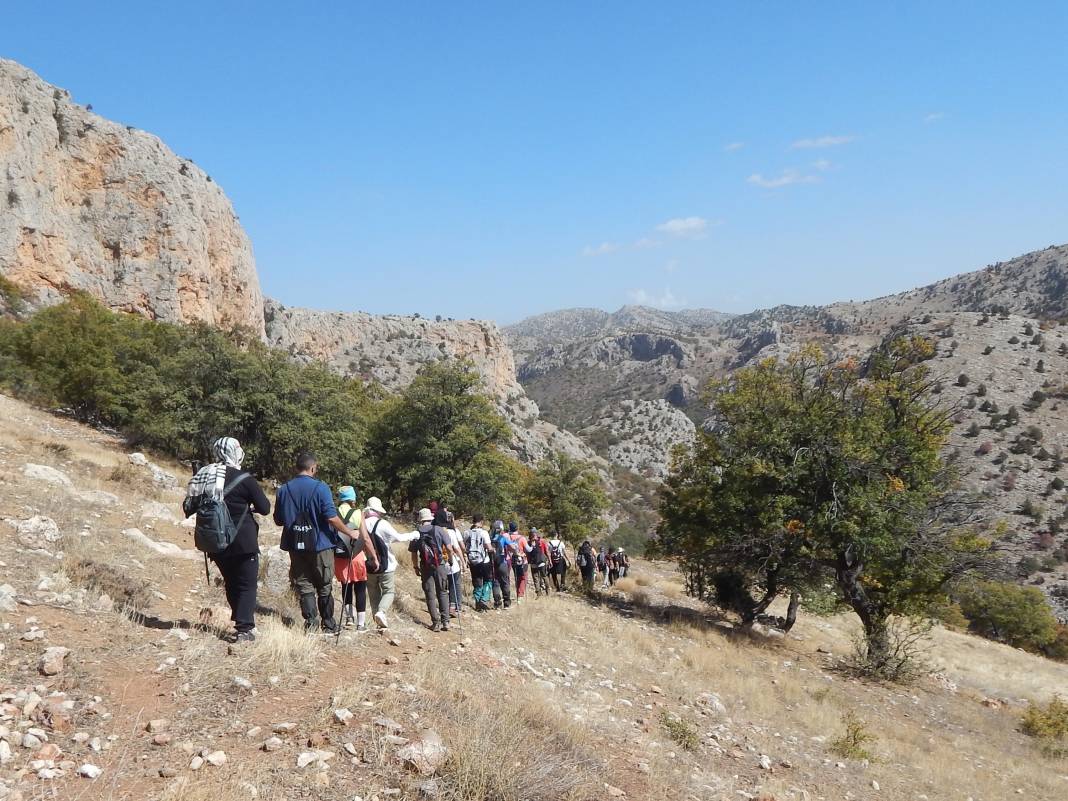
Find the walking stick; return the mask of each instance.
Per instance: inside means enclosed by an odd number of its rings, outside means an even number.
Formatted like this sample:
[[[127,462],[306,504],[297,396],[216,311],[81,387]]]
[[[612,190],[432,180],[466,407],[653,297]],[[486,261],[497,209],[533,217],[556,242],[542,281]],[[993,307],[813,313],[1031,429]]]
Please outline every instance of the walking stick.
[[[204,555],[206,582],[210,588],[211,583],[210,578],[209,566],[208,561],[208,556],[206,552]]]

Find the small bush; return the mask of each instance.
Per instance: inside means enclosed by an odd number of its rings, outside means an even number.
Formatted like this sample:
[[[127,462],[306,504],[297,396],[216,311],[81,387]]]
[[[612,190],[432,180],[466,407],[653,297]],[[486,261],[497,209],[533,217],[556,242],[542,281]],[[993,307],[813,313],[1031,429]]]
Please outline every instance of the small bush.
[[[962,373],[958,376],[956,383],[958,387],[966,387],[970,382],[969,378],[966,374]]]
[[[1055,696],[1044,706],[1032,702],[1025,711],[1021,721],[1021,731],[1026,734],[1039,740],[1044,752],[1053,755],[1064,755],[1068,750],[1068,702],[1063,701],[1059,696]]]
[[[865,759],[871,760],[873,755],[867,748],[868,744],[876,741],[875,736],[868,731],[865,723],[851,709],[843,718],[843,723],[845,730],[842,735],[831,741],[830,748],[831,752],[841,757],[858,760]]]
[[[671,714],[665,710],[661,713],[660,720],[661,724],[673,741],[685,750],[691,751],[696,750],[700,742],[697,732],[693,726],[685,721]]]

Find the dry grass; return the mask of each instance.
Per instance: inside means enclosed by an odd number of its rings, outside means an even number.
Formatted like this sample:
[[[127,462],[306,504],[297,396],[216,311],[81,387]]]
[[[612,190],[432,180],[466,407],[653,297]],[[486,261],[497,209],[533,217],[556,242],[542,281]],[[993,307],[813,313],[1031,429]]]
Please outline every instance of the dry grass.
[[[114,565],[96,561],[69,552],[64,557],[63,572],[72,585],[84,588],[95,593],[108,595],[117,606],[139,610],[146,610],[153,601],[152,589],[148,582],[115,570]]]
[[[256,640],[248,647],[242,650],[247,672],[258,675],[283,677],[309,674],[315,671],[323,653],[325,637],[305,634],[300,626],[287,626],[274,617],[261,618],[257,628]]]
[[[387,710],[399,719],[417,714],[422,724],[433,727],[441,736],[449,754],[440,774],[443,798],[449,801],[585,801],[603,796],[602,775],[605,767],[583,744],[584,731],[538,694],[525,691],[522,686],[502,686],[501,682],[484,682],[473,690],[460,685],[455,676],[442,675],[426,657],[412,662],[418,678],[419,693],[413,696],[394,696],[387,702]],[[507,750],[522,769],[514,769],[510,759],[504,759]],[[396,709],[388,710],[388,703],[396,704]]]

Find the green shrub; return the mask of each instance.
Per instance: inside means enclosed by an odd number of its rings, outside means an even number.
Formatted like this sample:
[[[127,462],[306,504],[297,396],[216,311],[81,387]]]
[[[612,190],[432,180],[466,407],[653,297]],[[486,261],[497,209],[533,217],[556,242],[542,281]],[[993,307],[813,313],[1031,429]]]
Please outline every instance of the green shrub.
[[[1061,756],[1068,752],[1068,704],[1058,696],[1054,696],[1045,706],[1031,702],[1025,711],[1021,721],[1021,730],[1026,734],[1040,741],[1043,751],[1051,755]]]
[[[868,731],[865,723],[853,711],[849,711],[843,718],[843,724],[845,728],[843,734],[831,741],[830,748],[831,752],[841,757],[860,760],[873,758],[866,745],[875,741],[875,736]]]
[[[956,593],[961,613],[969,620],[969,629],[983,636],[1032,651],[1038,651],[1053,642],[1057,634],[1057,622],[1043,593],[1037,587],[1025,587],[1010,583],[993,581],[982,581],[969,584]]]
[[[674,742],[685,750],[691,751],[696,750],[700,743],[699,737],[695,728],[685,721],[663,710],[660,717],[660,723]]]

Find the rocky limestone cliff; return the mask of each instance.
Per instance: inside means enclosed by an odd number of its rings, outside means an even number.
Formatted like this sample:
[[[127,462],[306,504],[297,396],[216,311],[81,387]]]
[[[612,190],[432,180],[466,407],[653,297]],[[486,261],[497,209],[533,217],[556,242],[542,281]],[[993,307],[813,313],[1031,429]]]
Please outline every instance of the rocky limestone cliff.
[[[263,303],[251,245],[224,193],[201,168],[173,153],[155,136],[99,117],[21,65],[0,58],[0,274],[32,294],[38,304],[56,302],[73,290],[85,290],[112,308],[174,322],[202,321],[224,328],[243,326],[263,335]]]
[[[513,355],[496,324],[484,321],[433,320],[399,315],[379,316],[361,312],[330,312],[288,307],[268,298],[265,304],[265,330],[268,343],[289,353],[294,359],[323,361],[340,372],[376,382],[392,392],[406,388],[424,364],[444,359],[467,360],[480,374],[488,392],[513,430],[512,452],[527,463],[535,463],[552,451],[562,451],[576,458],[600,462],[598,458],[578,437],[539,419],[539,410],[517,379]]]

